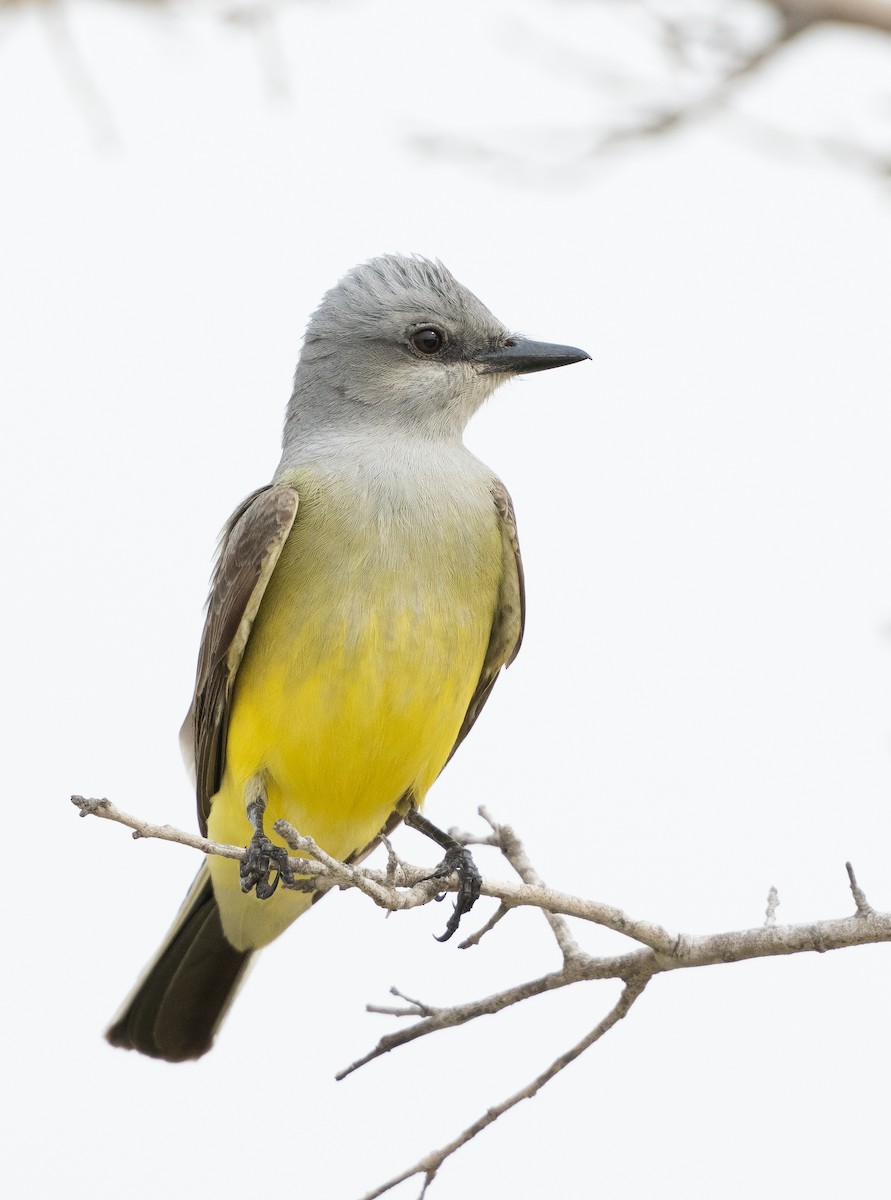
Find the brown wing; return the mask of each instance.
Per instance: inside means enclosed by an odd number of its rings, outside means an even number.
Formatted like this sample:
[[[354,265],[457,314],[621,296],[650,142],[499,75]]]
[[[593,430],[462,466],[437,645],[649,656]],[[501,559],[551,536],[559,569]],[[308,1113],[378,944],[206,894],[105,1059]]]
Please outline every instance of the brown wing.
[[[502,667],[509,666],[517,656],[522,642],[525,619],[525,597],[524,576],[514,511],[510,495],[502,482],[496,479],[492,489],[495,506],[499,516],[502,537],[503,571],[501,586],[488,647],[481,674],[449,758],[453,755],[474,724],[489,696]]]
[[[233,514],[223,532],[211,586],[199,655],[194,697],[180,734],[185,755],[194,762],[199,824],[204,834],[211,799],[218,789],[224,772],[229,710],[233,686],[259,605],[295,519],[298,505],[297,491],[286,484],[264,486],[247,497]]]
[[[475,722],[490,695],[502,667],[509,666],[517,656],[522,642],[525,618],[525,599],[524,576],[513,507],[509,493],[501,481],[495,480],[492,487],[493,500],[500,520],[503,562],[502,580],[488,646],[480,677],[450,755],[450,759]],[[412,802],[411,792],[403,796],[381,832],[388,836],[401,822],[406,805]],[[350,855],[347,861],[351,863],[362,862],[379,844],[378,838]]]

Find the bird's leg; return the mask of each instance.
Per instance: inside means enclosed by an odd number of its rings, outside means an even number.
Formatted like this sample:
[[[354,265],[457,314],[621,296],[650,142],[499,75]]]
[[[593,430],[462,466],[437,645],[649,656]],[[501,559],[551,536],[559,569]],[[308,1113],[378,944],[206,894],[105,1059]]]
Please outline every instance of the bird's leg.
[[[240,863],[240,880],[242,892],[248,893],[254,889],[259,900],[269,899],[275,892],[281,878],[288,884],[296,882],[288,863],[288,854],[285,848],[275,844],[265,835],[263,819],[267,805],[267,793],[265,779],[262,774],[257,774],[248,781],[245,790],[246,814],[255,832],[248,845],[246,858]]]
[[[430,838],[446,851],[445,857],[433,873],[427,879],[447,879],[453,872],[458,875],[459,885],[453,912],[447,924],[445,933],[435,939],[444,943],[457,931],[462,916],[470,910],[480,895],[482,878],[469,850],[450,835],[441,830],[420,813],[413,803],[404,816],[405,824],[417,830]]]

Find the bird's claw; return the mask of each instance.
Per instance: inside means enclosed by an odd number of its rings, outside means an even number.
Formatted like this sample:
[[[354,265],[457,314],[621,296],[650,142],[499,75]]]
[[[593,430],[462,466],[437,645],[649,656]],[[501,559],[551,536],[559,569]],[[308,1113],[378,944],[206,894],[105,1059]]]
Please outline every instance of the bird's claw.
[[[240,864],[240,881],[242,893],[248,893],[255,889],[258,899],[263,900],[269,899],[275,892],[281,879],[292,886],[296,881],[289,864],[287,849],[273,843],[263,832],[257,830],[247,848],[247,856]]]
[[[470,911],[480,894],[482,878],[470,852],[466,847],[457,845],[448,849],[442,861],[433,873],[420,882],[431,880],[448,879],[454,872],[458,877],[459,883],[453,912],[449,919],[444,934],[436,937],[437,941],[444,942],[450,939],[457,930],[464,914]]]

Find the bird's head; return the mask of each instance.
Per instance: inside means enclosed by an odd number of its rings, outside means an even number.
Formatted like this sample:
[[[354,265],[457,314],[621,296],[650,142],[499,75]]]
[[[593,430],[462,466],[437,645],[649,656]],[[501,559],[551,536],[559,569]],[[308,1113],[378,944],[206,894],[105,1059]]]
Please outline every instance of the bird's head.
[[[307,418],[323,424],[371,425],[435,438],[460,437],[469,419],[496,387],[511,376],[573,363],[590,357],[581,349],[530,341],[509,332],[473,293],[460,284],[441,263],[414,256],[389,255],[375,258],[352,269],[324,296],[308,327],[296,373],[286,432],[293,418]]]

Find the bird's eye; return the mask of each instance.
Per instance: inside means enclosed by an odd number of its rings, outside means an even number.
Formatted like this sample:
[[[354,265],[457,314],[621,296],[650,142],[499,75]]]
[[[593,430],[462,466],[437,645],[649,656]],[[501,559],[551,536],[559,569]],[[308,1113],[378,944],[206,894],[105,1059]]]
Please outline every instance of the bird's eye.
[[[430,355],[437,353],[442,348],[444,341],[444,336],[439,330],[433,327],[425,327],[414,332],[410,339],[414,347],[423,354]]]

